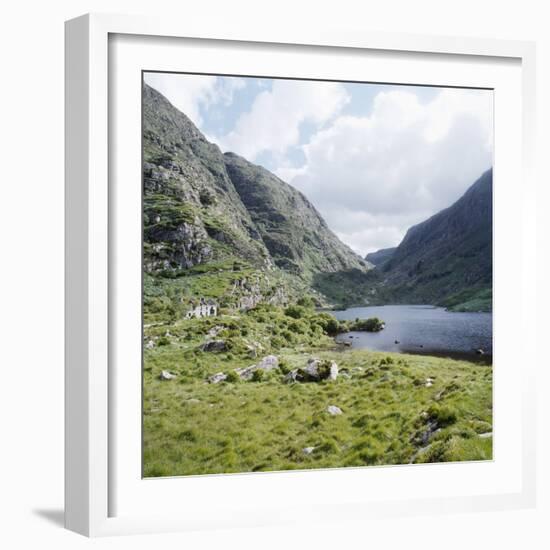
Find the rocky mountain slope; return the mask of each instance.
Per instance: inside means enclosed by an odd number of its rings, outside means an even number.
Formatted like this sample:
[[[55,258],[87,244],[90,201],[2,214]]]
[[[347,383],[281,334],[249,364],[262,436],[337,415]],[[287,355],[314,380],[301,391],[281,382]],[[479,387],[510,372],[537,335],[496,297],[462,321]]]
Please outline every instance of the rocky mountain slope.
[[[374,265],[378,267],[390,259],[393,255],[397,247],[392,247],[390,248],[381,249],[374,252],[370,253],[365,256],[365,260]]]
[[[367,270],[369,265],[336,237],[316,210],[304,195],[263,168],[231,153],[222,154],[218,146],[209,142],[188,117],[171,105],[167,99],[146,84],[143,91],[144,269],[147,274],[172,278],[187,274],[190,269],[206,265],[221,271],[240,263],[247,267],[273,273],[280,272],[288,285],[294,277],[307,286],[316,273],[335,272],[348,269]]]
[[[427,220],[410,228],[390,259],[377,268],[383,281],[382,287],[389,291],[395,301],[415,303],[446,303],[453,305],[453,296],[461,295],[469,300],[479,291],[487,297],[492,284],[492,169],[484,173],[466,192],[461,198],[448,208],[436,214]]]
[[[355,268],[364,268],[367,264],[348,247],[341,242],[328,227],[325,221],[304,195],[262,167],[255,165],[232,153],[226,153],[224,156],[229,176],[257,228],[263,242],[277,266],[289,272],[308,276],[320,272],[333,272]]]

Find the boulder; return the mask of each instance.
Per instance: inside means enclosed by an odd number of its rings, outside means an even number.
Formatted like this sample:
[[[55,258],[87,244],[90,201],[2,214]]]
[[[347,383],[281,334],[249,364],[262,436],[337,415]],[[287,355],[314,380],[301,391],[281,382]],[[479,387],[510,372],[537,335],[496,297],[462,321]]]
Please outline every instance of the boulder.
[[[215,338],[224,328],[223,326],[217,325],[208,330],[207,335],[212,338]]]
[[[279,361],[278,362],[278,357],[274,355],[269,355],[265,357],[258,363],[257,367],[260,369],[264,370],[269,371],[278,367]]]
[[[258,370],[262,370],[267,372],[272,370],[278,367],[278,357],[274,355],[270,355],[265,357],[257,364],[246,367],[235,369],[235,372],[244,380],[249,380],[252,378],[254,371]]]
[[[145,345],[146,349],[150,349],[154,348],[154,342],[151,338]]]
[[[303,453],[307,455],[308,455],[312,454],[315,449],[314,445],[309,447],[306,447],[302,449]]]
[[[314,358],[310,358],[305,367],[292,370],[285,376],[284,381],[289,382],[318,382],[322,380],[336,380],[338,376],[338,365],[333,361],[323,361]]]
[[[301,369],[306,379],[308,378],[314,381],[320,380],[319,367],[321,361],[317,359],[310,358],[307,363],[305,367]]]
[[[165,380],[165,381],[174,379],[175,377],[176,379],[176,375],[169,372],[170,371],[162,370],[159,376],[160,381],[161,380]]]
[[[284,382],[288,383],[299,382],[300,380],[298,379],[299,375],[298,373],[299,369],[294,369],[286,374],[283,380]]]
[[[209,383],[215,384],[225,380],[227,377],[226,373],[220,372],[209,377],[208,380]]]
[[[331,380],[336,380],[339,372],[338,365],[333,361],[330,362],[329,370],[329,374],[328,379]]]
[[[206,352],[219,352],[226,351],[227,347],[226,342],[223,340],[212,340],[205,343],[204,343],[201,349]]]
[[[344,412],[338,407],[334,405],[329,405],[326,410],[327,413],[333,416],[340,415]]]
[[[249,380],[252,378],[253,374],[257,369],[257,365],[250,365],[252,366],[235,369],[235,371],[239,376],[241,379],[245,380]]]

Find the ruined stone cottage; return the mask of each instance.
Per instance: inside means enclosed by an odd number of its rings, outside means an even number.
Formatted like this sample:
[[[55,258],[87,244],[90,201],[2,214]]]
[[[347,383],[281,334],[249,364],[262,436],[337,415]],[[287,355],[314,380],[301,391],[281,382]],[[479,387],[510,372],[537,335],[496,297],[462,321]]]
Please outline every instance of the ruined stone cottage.
[[[212,300],[206,300],[203,298],[201,298],[198,304],[192,304],[190,309],[187,312],[185,316],[187,319],[194,318],[208,317],[212,316],[216,316],[218,312],[218,305]]]

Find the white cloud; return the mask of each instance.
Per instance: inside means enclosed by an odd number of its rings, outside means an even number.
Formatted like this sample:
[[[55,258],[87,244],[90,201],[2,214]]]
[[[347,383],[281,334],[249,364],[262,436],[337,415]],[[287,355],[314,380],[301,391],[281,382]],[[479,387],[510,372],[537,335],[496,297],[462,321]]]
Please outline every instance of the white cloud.
[[[203,122],[200,109],[216,104],[227,106],[232,104],[234,93],[245,86],[245,79],[236,77],[221,77],[212,76],[164,73],[145,73],[144,78],[145,82],[167,97],[176,108],[184,113],[199,127]]]
[[[276,155],[282,155],[290,147],[298,144],[300,137],[300,125],[305,122],[321,125],[336,115],[350,99],[344,87],[339,83],[278,80],[274,80],[271,90],[260,91],[255,98],[250,110],[240,116],[233,130],[225,136],[218,139],[223,145],[223,149],[235,152],[253,160],[264,150]]]
[[[397,245],[408,228],[453,203],[492,163],[492,92],[444,89],[429,103],[421,103],[412,91],[381,92],[376,96],[371,115],[367,117],[341,116],[315,134],[303,148],[306,159],[305,165],[296,169],[284,167],[277,172],[309,197],[342,240],[362,254],[381,248]]]

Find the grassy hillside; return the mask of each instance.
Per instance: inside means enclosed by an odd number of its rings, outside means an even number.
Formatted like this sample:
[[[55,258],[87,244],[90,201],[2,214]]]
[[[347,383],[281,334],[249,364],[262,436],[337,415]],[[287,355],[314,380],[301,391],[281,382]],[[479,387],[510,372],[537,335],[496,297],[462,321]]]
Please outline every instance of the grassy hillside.
[[[328,333],[330,316],[302,306],[286,309],[263,305],[248,312],[151,326],[146,329],[146,342],[154,341],[154,347],[145,350],[144,390],[144,460],[145,476],[179,475],[271,470],[488,459],[492,458],[492,438],[485,435],[492,431],[492,368],[471,363],[430,357],[381,353],[337,347]],[[302,366],[312,357],[336,361],[340,370],[338,380],[304,383],[284,383],[285,373]],[[250,381],[243,381],[231,374],[235,369],[253,364],[269,353],[276,355],[280,363],[277,368]],[[203,351],[202,346],[215,334],[215,340],[225,342],[225,348],[219,352]],[[230,375],[227,381],[214,384],[207,382],[208,377],[220,371]],[[326,411],[330,404],[339,407],[343,413],[333,417]],[[177,376],[170,380],[159,379],[162,370]]]

